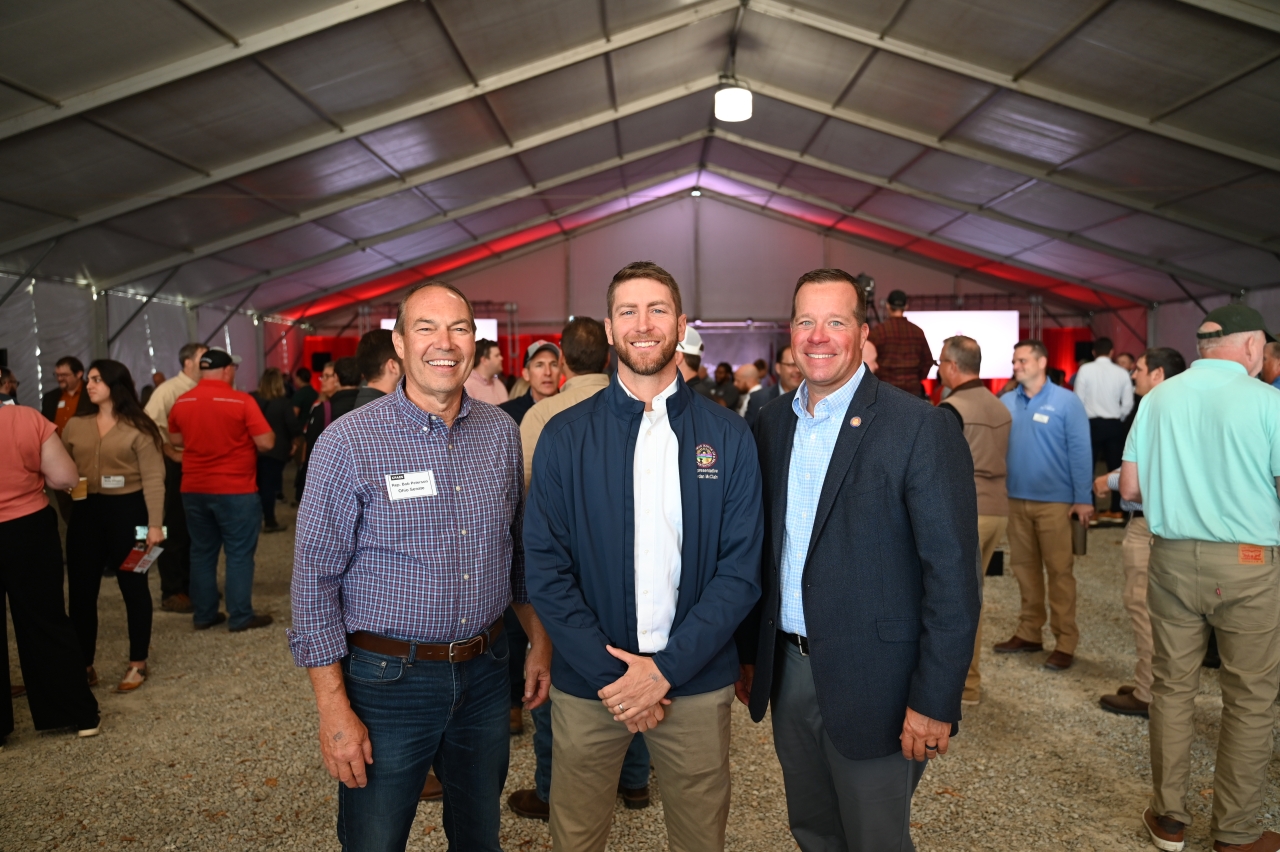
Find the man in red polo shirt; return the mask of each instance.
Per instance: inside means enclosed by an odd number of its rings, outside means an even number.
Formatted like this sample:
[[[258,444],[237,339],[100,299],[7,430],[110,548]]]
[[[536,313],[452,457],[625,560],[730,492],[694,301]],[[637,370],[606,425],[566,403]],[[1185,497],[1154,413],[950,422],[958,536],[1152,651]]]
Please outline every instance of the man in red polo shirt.
[[[190,595],[194,609],[194,629],[202,630],[228,620],[228,615],[218,611],[217,564],[219,549],[226,548],[225,596],[230,617],[229,630],[236,632],[270,625],[271,615],[255,615],[252,605],[254,558],[259,531],[261,511],[256,480],[257,452],[271,450],[276,436],[252,397],[233,388],[239,358],[219,349],[209,349],[200,358],[201,380],[196,387],[179,397],[170,411],[168,429],[172,445],[183,450],[182,498],[191,540],[190,567]]]

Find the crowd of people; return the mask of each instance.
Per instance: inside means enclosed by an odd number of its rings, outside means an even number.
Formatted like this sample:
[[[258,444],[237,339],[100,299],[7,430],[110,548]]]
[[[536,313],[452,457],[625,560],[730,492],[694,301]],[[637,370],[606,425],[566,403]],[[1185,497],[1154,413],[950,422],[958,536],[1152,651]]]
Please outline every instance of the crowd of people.
[[[667,842],[673,850],[723,849],[728,814],[730,709],[736,696],[757,723],[770,713],[792,832],[801,850],[910,849],[910,801],[929,761],[946,754],[965,707],[981,703],[982,579],[1005,538],[1022,605],[1011,637],[992,646],[995,653],[1039,655],[1047,677],[1073,667],[1080,644],[1074,560],[1098,519],[1124,522],[1122,599],[1137,650],[1133,681],[1098,699],[1100,711],[1149,718],[1154,796],[1141,818],[1157,849],[1183,849],[1194,702],[1203,665],[1220,666],[1223,706],[1210,831],[1215,850],[1280,851],[1280,834],[1259,828],[1280,672],[1280,352],[1254,309],[1232,304],[1205,316],[1193,365],[1171,347],[1118,355],[1105,337],[1071,378],[1052,369],[1041,341],[1021,340],[1010,354],[1013,378],[997,392],[981,377],[984,352],[972,337],[949,337],[935,356],[900,290],[888,294],[886,320],[869,329],[866,294],[856,278],[833,268],[805,273],[792,291],[791,341],[772,360],[707,368],[703,337],[685,320],[677,281],[652,262],[624,267],[609,284],[603,321],[576,316],[554,340],[533,340],[508,377],[499,343],[475,338],[474,313],[464,293],[438,281],[415,285],[400,303],[395,329],[365,333],[354,355],[325,363],[313,388],[311,370],[264,370],[252,395],[235,389],[239,357],[195,343],[183,347],[173,379],[156,372],[141,396],[123,363],[60,358],[39,410],[16,404],[17,378],[0,369],[0,465],[13,473],[0,488],[0,528],[13,547],[0,572],[12,615],[25,691],[35,726],[98,734],[97,611],[102,577],[114,576],[126,607],[129,653],[115,691],[130,694],[145,684],[153,614],[148,568],[155,560],[162,610],[190,615],[194,629],[252,630],[274,622],[252,604],[257,537],[286,530],[276,515],[289,462],[298,464],[290,650],[316,691],[321,757],[338,784],[338,836],[345,850],[403,850],[418,801],[443,797],[445,829],[454,847],[496,851],[510,736],[534,718],[535,785],[505,797],[517,816],[548,821],[557,850],[603,850],[617,796],[630,808],[648,807],[651,766],[663,788]],[[12,703],[0,704],[0,740],[13,730]],[[924,391],[935,368],[943,399],[933,406]]]

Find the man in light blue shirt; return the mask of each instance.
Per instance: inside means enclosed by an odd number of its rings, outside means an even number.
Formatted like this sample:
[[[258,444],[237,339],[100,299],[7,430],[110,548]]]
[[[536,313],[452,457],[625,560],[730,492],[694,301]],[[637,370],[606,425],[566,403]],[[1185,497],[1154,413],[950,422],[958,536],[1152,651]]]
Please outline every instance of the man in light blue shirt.
[[[1020,341],[1014,348],[1013,373],[1020,386],[1000,398],[1013,416],[1007,457],[1009,508],[1008,534],[1013,572],[1018,581],[1021,595],[1021,611],[1017,630],[1011,639],[993,646],[997,653],[1042,652],[1042,633],[1046,620],[1046,572],[1048,577],[1049,624],[1056,646],[1044,664],[1047,669],[1059,672],[1072,666],[1079,635],[1076,619],[1076,598],[1070,518],[1073,514],[1086,526],[1092,515],[1092,453],[1089,422],[1085,409],[1074,393],[1047,381],[1047,351],[1040,341]]]
[[[1214,850],[1280,850],[1280,834],[1259,829],[1258,818],[1264,801],[1280,677],[1280,479],[1280,396],[1255,378],[1262,369],[1267,332],[1260,313],[1246,305],[1232,303],[1208,313],[1197,334],[1200,360],[1153,390],[1140,407],[1124,451],[1119,484],[1123,499],[1142,502],[1153,535],[1147,601],[1153,638],[1150,737],[1154,795],[1142,818],[1157,848],[1174,851],[1184,848],[1184,827],[1192,821],[1186,803],[1201,664],[1211,632],[1217,635],[1222,706],[1210,830]]]

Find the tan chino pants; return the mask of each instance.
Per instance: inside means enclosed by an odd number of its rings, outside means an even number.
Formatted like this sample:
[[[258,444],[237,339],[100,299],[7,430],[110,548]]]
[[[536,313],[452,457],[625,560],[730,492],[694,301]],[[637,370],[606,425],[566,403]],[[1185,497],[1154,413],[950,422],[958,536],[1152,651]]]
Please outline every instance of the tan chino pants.
[[[1074,655],[1079,639],[1076,612],[1077,591],[1073,570],[1072,538],[1070,520],[1070,504],[1034,501],[1010,498],[1008,529],[1013,573],[1018,581],[1021,597],[1021,613],[1016,635],[1028,642],[1043,643],[1042,630],[1047,620],[1056,641],[1055,650]],[[1049,616],[1046,620],[1046,573]]]
[[[1151,806],[1156,813],[1190,824],[1191,817],[1184,804],[1189,779],[1191,746],[1196,733],[1194,717],[1202,663],[1211,627],[1216,635],[1222,664],[1218,674],[1223,704],[1214,779],[1211,837],[1226,844],[1248,844],[1262,835],[1257,818],[1262,805],[1272,747],[1275,702],[1280,684],[1280,564],[1277,560],[1277,548],[1156,538],[1152,544],[1147,601],[1153,634],[1153,680],[1149,727],[1154,793]]]
[[[993,555],[1007,529],[1008,518],[1003,516],[979,515],[978,520],[979,541],[981,553],[982,576],[984,577]],[[981,696],[981,678],[979,664],[980,650],[982,642],[982,622],[980,613],[977,633],[975,639],[974,652],[967,676],[962,698],[967,701],[979,701]]]
[[[670,852],[717,852],[723,850],[730,800],[729,745],[733,686],[707,693],[675,698],[658,727],[644,733],[660,786]],[[573,697],[552,687],[553,756],[550,795],[550,831],[555,852],[602,852],[605,848],[613,815],[622,764],[633,735],[598,700]]]
[[[1151,553],[1151,535],[1145,517],[1133,517],[1127,525],[1122,545],[1124,579],[1122,598],[1124,607],[1129,614],[1135,642],[1136,659],[1134,698],[1144,702],[1151,702],[1152,668],[1152,627],[1147,605],[1148,585],[1148,569]]]

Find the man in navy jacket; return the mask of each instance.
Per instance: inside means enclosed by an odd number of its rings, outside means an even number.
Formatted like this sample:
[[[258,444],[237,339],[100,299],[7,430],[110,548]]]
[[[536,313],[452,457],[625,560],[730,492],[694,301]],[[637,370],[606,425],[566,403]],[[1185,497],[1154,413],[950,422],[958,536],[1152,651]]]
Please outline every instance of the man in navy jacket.
[[[554,417],[543,431],[536,452],[524,528],[528,589],[535,608],[553,642],[552,767],[550,829],[557,852],[605,849],[621,765],[633,732],[644,731],[662,789],[671,852],[701,852],[723,849],[729,804],[730,709],[739,668],[733,633],[758,600],[762,519],[760,474],[753,440],[742,418],[691,391],[679,376],[674,354],[687,329],[676,282],[662,268],[644,261],[624,267],[609,284],[606,329],[619,357],[619,372],[607,389]]]
[[[763,593],[757,619],[742,625],[743,676],[738,693],[758,722],[771,703],[774,741],[782,768],[791,830],[803,852],[907,852],[914,849],[908,829],[911,797],[929,759],[945,754],[957,721],[979,615],[977,510],[970,450],[952,416],[879,380],[861,362],[866,306],[862,290],[845,271],[823,268],[800,277],[793,297],[792,350],[805,382],[764,407],[755,428],[765,493]]]

